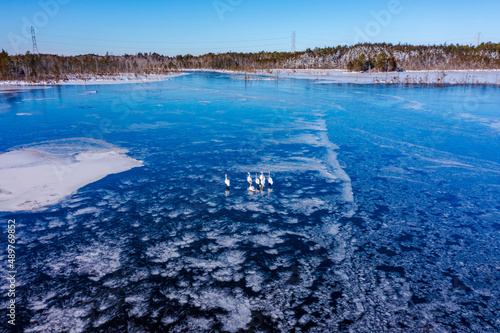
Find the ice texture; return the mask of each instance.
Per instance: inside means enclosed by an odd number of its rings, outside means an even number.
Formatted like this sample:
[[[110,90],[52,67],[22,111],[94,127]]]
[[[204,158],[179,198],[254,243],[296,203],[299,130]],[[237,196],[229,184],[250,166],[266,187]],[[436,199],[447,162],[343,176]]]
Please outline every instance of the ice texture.
[[[16,218],[16,256],[20,327],[25,331],[110,332],[340,332],[497,332],[500,326],[499,226],[500,168],[498,132],[490,126],[499,122],[497,87],[420,87],[319,84],[310,80],[252,81],[235,80],[229,75],[203,73],[142,86],[122,85],[101,87],[98,94],[87,94],[84,86],[61,87],[60,97],[50,89],[19,92],[4,100],[0,115],[13,122],[0,122],[5,137],[4,150],[21,145],[27,139],[17,136],[20,124],[42,136],[76,137],[80,130],[99,125],[102,118],[111,120],[104,139],[129,150],[134,159],[144,161],[144,166],[86,185],[53,207],[42,212],[3,213],[2,219]],[[274,186],[248,192],[246,176],[261,172],[274,178]],[[20,118],[16,113],[30,112],[33,105],[45,105],[42,113]],[[8,283],[0,284],[0,304],[7,306]],[[40,163],[32,156],[14,163]],[[0,262],[8,262],[6,247],[0,253]],[[0,275],[8,276],[7,265],[0,265]],[[226,192],[224,174],[232,181]],[[9,330],[5,321],[0,323],[0,330]]]

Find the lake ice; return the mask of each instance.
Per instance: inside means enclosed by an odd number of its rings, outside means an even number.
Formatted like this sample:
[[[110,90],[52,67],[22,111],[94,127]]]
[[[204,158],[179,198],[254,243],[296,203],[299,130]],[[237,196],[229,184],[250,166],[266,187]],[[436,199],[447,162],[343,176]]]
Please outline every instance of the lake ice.
[[[93,156],[82,155],[97,163],[100,174],[35,210],[0,212],[0,220],[17,219],[17,324],[27,332],[65,331],[80,332],[166,331],[181,332],[225,331],[286,332],[474,331],[491,332],[500,330],[500,135],[500,101],[497,87],[479,86],[434,87],[332,84],[310,80],[246,81],[232,75],[199,73],[151,83],[97,86],[68,86],[0,93],[0,153],[21,154],[26,147],[48,149],[59,158],[72,160],[92,147]],[[274,188],[248,193],[247,172],[267,175],[270,170]],[[0,168],[18,168],[24,164],[20,158],[0,159]],[[7,282],[0,285],[2,304],[7,305]],[[231,180],[230,193],[225,193],[224,174]],[[118,164],[108,170],[109,155],[117,159]],[[0,265],[0,274],[7,275],[6,265]],[[0,178],[0,189],[11,179]],[[5,246],[0,260],[6,262]],[[29,155],[29,163],[40,162]]]

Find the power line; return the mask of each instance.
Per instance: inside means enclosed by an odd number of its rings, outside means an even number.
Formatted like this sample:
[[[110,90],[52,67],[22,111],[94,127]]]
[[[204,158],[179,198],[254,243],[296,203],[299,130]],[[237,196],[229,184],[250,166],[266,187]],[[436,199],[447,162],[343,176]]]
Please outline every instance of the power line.
[[[262,44],[231,46],[217,47],[217,49],[208,47],[179,48],[171,49],[163,45],[140,47],[135,47],[128,45],[114,46],[110,49],[104,46],[93,45],[91,49],[86,45],[68,42],[69,43],[52,42],[48,41],[47,43],[59,49],[58,52],[66,53],[68,50],[60,50],[60,48],[64,48],[70,45],[73,46],[80,46],[80,51],[73,50],[69,53],[79,53],[83,54],[92,53],[103,53],[107,51],[113,51],[113,53],[117,54],[121,53],[132,54],[140,52],[155,52],[166,55],[172,56],[176,55],[172,51],[176,52],[176,54],[182,54],[191,53],[200,55],[209,53],[213,53],[244,52],[248,52],[257,53],[261,51],[268,52],[276,51],[281,52],[287,52],[287,44],[285,43]]]
[[[94,41],[113,42],[132,43],[155,44],[160,44],[164,43],[173,44],[210,44],[233,43],[237,43],[256,42],[265,41],[284,40],[289,38],[287,37],[278,38],[256,39],[251,40],[227,41],[197,41],[175,42],[167,41],[163,42],[153,41],[140,41],[124,40],[104,39],[100,39],[83,37],[79,37],[56,35],[48,34],[44,34],[41,36],[56,37],[74,39],[78,39]]]
[[[227,46],[223,48],[232,49],[238,49],[251,48],[271,46],[285,46],[289,44],[283,43],[273,43],[271,44],[261,44],[249,45]],[[62,45],[60,46],[67,45],[76,45],[80,46],[85,47],[86,45],[79,43],[65,42],[45,41],[45,43],[51,44]],[[176,50],[204,50],[208,47],[192,47],[190,48],[176,48]],[[141,47],[135,47],[127,45],[128,46],[112,46],[118,48],[135,49],[139,49]],[[166,48],[166,46],[159,42],[156,48]],[[98,45],[97,47],[106,47],[104,46]],[[218,48],[222,48],[224,46],[218,46]]]

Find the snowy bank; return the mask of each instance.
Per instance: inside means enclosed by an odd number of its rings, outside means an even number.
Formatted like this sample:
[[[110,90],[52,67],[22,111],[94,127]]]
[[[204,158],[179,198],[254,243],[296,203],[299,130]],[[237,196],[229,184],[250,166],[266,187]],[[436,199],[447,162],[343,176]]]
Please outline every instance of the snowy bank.
[[[146,75],[123,74],[111,75],[82,75],[74,76],[76,75],[68,76],[67,80],[33,82],[21,81],[0,81],[0,90],[8,89],[12,90],[12,87],[50,86],[53,85],[91,85],[114,84],[140,83],[144,83],[168,80],[171,78],[186,75],[186,73],[174,73],[176,74],[160,75],[152,75],[154,74]]]
[[[4,153],[0,155],[0,211],[34,211],[59,202],[85,185],[99,180],[110,174],[119,173],[133,168],[142,166],[142,162],[126,156],[127,150],[119,148],[103,141],[83,138],[52,141],[29,145]]]
[[[445,84],[449,85],[460,84],[487,84],[500,85],[500,70],[462,70],[450,71],[452,70],[440,71],[436,70],[422,71],[386,72],[372,72],[368,73],[358,72],[348,72],[341,69],[283,69],[257,70],[250,72],[223,70],[197,69],[188,71],[193,72],[197,72],[201,71],[231,74],[236,76],[246,74],[263,77],[269,79],[309,79],[316,80],[320,83],[330,83],[377,84]]]
[[[491,70],[479,71],[469,70],[471,71],[416,71],[367,73],[357,72],[346,72],[342,70],[323,70],[319,69],[311,70],[295,70],[286,69],[282,70],[273,70],[266,74],[280,78],[314,79],[326,83],[344,83],[375,84],[379,83],[386,84],[480,84],[500,84],[500,71]]]

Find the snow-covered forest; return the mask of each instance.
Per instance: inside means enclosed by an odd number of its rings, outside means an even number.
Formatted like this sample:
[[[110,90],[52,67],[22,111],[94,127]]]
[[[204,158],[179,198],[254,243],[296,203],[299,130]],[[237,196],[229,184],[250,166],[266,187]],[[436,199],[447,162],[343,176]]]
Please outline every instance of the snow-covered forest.
[[[299,52],[222,53],[218,54],[210,53],[198,56],[189,55],[165,56],[155,53],[140,53],[133,55],[97,55],[91,54],[72,56],[62,56],[47,54],[38,54],[10,55],[3,50],[0,54],[0,80],[23,80],[27,81],[58,80],[87,75],[109,75],[121,73],[144,74],[163,74],[184,69],[220,69],[248,71],[267,69],[342,69],[352,71],[436,70],[485,69],[500,69],[500,43],[483,43],[477,46],[461,45],[435,45],[431,46],[400,44],[396,45],[383,43],[371,44],[365,43],[352,46],[342,46],[311,49]]]

